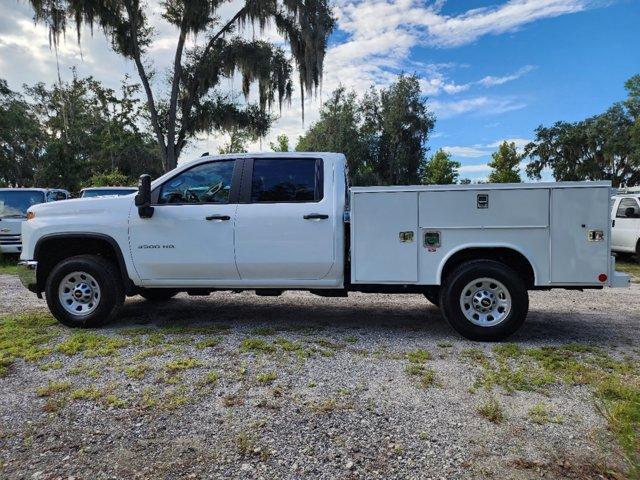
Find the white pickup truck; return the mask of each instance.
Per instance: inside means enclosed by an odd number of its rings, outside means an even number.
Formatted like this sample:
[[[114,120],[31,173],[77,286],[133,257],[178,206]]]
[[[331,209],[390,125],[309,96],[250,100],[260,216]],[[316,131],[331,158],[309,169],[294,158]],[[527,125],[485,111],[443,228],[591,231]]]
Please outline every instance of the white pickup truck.
[[[137,196],[78,199],[31,207],[22,232],[23,242],[20,271],[23,284],[40,296],[44,291],[50,311],[63,324],[75,327],[96,327],[116,315],[126,296],[139,294],[152,301],[167,300],[181,290],[197,296],[216,290],[253,290],[260,295],[277,295],[288,289],[307,290],[323,296],[347,296],[349,292],[421,293],[438,306],[449,323],[467,339],[500,340],[518,330],[528,312],[528,290],[557,288],[586,289],[629,285],[629,277],[616,272],[610,252],[610,186],[608,182],[376,187],[348,187],[345,156],[332,153],[268,153],[201,157],[153,181],[142,175]]]

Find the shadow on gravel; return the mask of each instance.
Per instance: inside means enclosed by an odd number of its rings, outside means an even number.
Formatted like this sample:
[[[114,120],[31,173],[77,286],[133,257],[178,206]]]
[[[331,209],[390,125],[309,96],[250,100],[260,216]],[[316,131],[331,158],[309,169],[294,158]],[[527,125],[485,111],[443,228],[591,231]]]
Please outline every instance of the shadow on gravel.
[[[321,330],[326,333],[352,331],[370,335],[400,335],[419,332],[432,340],[464,340],[446,322],[438,309],[423,299],[412,296],[405,301],[398,301],[398,296],[389,296],[389,302],[367,301],[366,296],[346,299],[336,299],[305,296],[270,298],[262,298],[251,295],[215,294],[209,297],[197,298],[180,297],[165,303],[151,303],[137,297],[127,301],[120,314],[119,319],[109,326],[116,328],[124,328],[143,325],[156,327],[177,326],[187,327],[224,325],[233,330],[268,328],[285,331],[306,331]],[[598,313],[558,313],[539,311],[531,311],[527,320],[519,332],[507,340],[513,342],[539,344],[583,343],[605,345],[637,345],[637,326],[640,322],[640,318],[624,318]]]

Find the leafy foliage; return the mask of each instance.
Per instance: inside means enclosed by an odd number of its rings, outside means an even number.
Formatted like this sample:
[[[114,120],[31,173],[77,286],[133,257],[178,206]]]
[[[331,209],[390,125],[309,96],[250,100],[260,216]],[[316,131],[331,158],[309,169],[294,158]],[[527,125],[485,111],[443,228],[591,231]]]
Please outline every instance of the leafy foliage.
[[[519,173],[519,166],[521,159],[521,155],[517,152],[515,144],[504,141],[500,145],[498,151],[492,154],[492,160],[487,165],[493,169],[488,178],[489,183],[517,183],[522,182]]]
[[[163,20],[177,28],[178,36],[168,91],[159,100],[152,87],[153,76],[146,53],[154,37],[146,12],[146,4],[138,0],[31,0],[36,20],[48,26],[54,47],[72,22],[79,38],[81,25],[99,25],[116,52],[134,61],[145,92],[152,127],[166,170],[174,168],[185,144],[196,135],[204,132],[246,130],[251,136],[263,136],[273,120],[267,111],[277,99],[279,107],[291,99],[293,87],[293,62],[297,68],[303,107],[305,94],[311,94],[320,84],[328,37],[333,29],[334,20],[326,0],[286,0],[279,2],[272,0],[244,0],[238,4],[234,14],[223,20],[221,9],[228,5],[218,0],[165,0],[161,4]],[[241,78],[242,92],[247,100],[253,84],[258,91],[258,105],[241,105],[232,97],[223,94],[217,89],[222,81],[237,75]],[[238,30],[249,27],[264,29],[268,24],[274,26],[291,51],[291,61],[280,46],[266,41],[244,38]],[[187,35],[205,41],[190,48],[186,47]]]
[[[118,170],[107,171],[109,172],[99,173],[95,174],[90,177],[87,183],[87,187],[98,187],[121,186],[133,185],[132,179],[123,174]]]
[[[435,184],[439,185],[452,184],[456,183],[458,176],[457,168],[460,168],[460,163],[456,161],[451,160],[451,155],[440,148],[425,165],[421,183],[428,184]]]
[[[536,130],[536,139],[525,147],[525,154],[531,158],[526,170],[528,177],[540,179],[543,168],[550,168],[555,179],[559,181],[582,180],[611,180],[614,187],[640,184],[640,75],[635,75],[624,84],[628,92],[627,100],[615,104],[603,113],[575,123],[559,121],[550,127],[539,126]]]
[[[420,94],[419,79],[415,76],[400,75],[392,85],[379,91],[373,88],[360,101],[354,92],[347,92],[342,86],[335,90],[320,112],[320,119],[300,138],[296,147],[296,151],[327,151],[344,153],[347,159],[351,182],[355,185],[387,185],[419,183],[421,169],[427,149],[426,143],[435,123],[434,116],[428,111],[426,99]]]
[[[58,83],[49,87],[42,83],[25,88],[28,101],[19,94],[9,90],[4,82],[0,82],[0,144],[0,181],[13,186],[37,186],[60,187],[74,191],[86,185],[92,175],[117,170],[121,173],[122,183],[128,184],[142,173],[159,174],[162,170],[157,148],[152,138],[145,131],[145,112],[137,97],[138,87],[125,80],[119,93],[107,88],[91,77],[78,78],[74,70],[72,80],[67,83]]]
[[[281,134],[276,137],[276,142],[270,142],[270,148],[275,152],[287,152],[290,150],[289,139],[286,134]]]

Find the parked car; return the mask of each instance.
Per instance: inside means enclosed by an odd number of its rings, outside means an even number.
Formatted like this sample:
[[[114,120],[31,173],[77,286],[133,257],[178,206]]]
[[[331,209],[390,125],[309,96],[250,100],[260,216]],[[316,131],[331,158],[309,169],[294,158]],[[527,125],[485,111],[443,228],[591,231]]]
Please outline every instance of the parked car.
[[[49,309],[60,322],[71,327],[95,327],[115,316],[126,295],[138,294],[153,301],[168,300],[180,291],[199,296],[215,290],[254,290],[261,295],[279,295],[286,289],[307,290],[320,296],[345,297],[349,292],[422,293],[439,306],[448,322],[465,337],[478,340],[500,340],[519,329],[528,312],[528,291],[534,289],[596,289],[629,285],[629,276],[615,271],[615,262],[610,253],[610,182],[591,182],[377,187],[348,187],[345,156],[333,153],[271,153],[207,156],[182,165],[153,182],[147,174],[141,177],[137,196],[105,198],[33,206],[23,229],[24,246],[19,267],[21,281],[38,296],[45,292]]]
[[[611,212],[612,222],[611,247],[612,251],[625,254],[635,254],[640,256],[640,194],[626,194],[612,197],[612,208]]]
[[[111,196],[120,196],[129,195],[138,191],[136,187],[89,187],[81,190],[79,197],[82,198],[94,197]]]
[[[22,248],[21,235],[21,226],[26,217],[27,211],[31,206],[42,203],[68,199],[70,195],[68,191],[60,189],[20,188],[0,188],[0,252],[5,254],[20,253]]]

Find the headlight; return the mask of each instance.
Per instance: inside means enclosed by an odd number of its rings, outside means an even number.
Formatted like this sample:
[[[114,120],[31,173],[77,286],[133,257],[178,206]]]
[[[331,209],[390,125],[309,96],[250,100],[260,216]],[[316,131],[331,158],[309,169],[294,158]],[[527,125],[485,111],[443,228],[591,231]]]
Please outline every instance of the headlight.
[[[27,221],[35,218],[35,213],[32,211],[28,211],[26,217]]]

